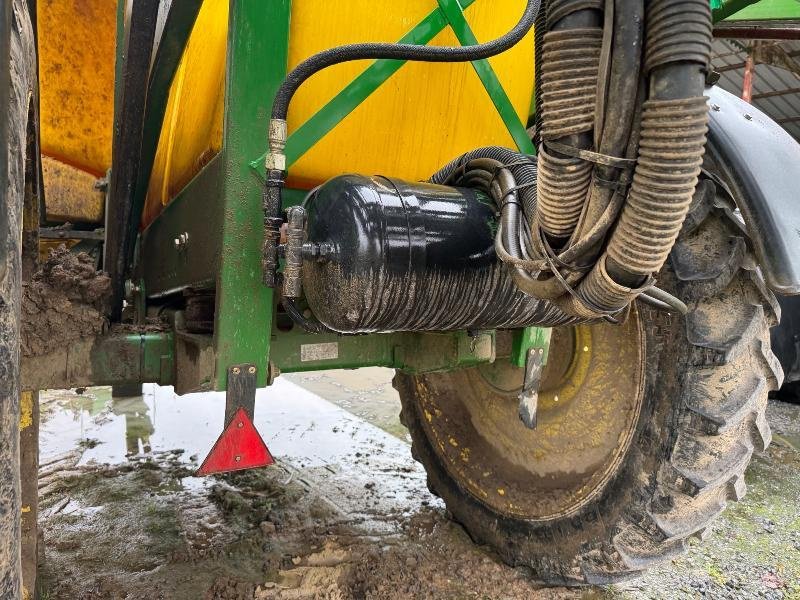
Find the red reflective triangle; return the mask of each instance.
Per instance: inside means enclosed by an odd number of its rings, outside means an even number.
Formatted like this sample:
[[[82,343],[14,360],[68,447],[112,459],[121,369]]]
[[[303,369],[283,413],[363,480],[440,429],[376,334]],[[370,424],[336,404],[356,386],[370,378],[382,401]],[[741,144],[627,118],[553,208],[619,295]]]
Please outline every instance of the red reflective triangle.
[[[243,408],[239,407],[233,418],[218,439],[197,472],[198,477],[216,473],[235,471],[266,466],[273,464],[274,460],[265,443]]]

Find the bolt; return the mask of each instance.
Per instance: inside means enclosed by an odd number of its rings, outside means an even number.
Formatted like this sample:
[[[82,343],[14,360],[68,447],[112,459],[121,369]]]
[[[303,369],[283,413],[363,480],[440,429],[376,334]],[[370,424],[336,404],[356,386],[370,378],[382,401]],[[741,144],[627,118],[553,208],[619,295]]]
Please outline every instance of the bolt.
[[[174,239],[174,243],[176,250],[180,251],[185,248],[188,243],[189,239],[189,235],[186,231]]]
[[[241,456],[236,454],[235,459],[236,462],[240,462],[241,460]]]
[[[754,118],[749,114],[745,114],[744,117],[746,120],[750,121]]]
[[[241,370],[239,367],[234,367],[232,370],[233,374],[238,375],[240,374]]]
[[[255,374],[256,372],[256,367],[252,366],[251,365],[248,369],[248,372],[251,374]]]
[[[242,423],[241,421],[237,423],[237,427],[241,429],[242,427],[243,429],[243,421]]]
[[[720,106],[715,104],[712,104],[711,107],[712,110],[716,112],[720,111]]]

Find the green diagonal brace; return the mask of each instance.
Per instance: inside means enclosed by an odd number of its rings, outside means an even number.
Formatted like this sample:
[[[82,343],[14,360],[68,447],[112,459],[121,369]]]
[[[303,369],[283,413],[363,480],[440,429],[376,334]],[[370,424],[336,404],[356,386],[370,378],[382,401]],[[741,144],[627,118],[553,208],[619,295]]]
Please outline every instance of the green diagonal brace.
[[[474,68],[518,148],[522,152],[528,154],[535,154],[535,148],[528,135],[526,130],[496,74],[487,59],[472,62]],[[438,0],[439,5],[447,18],[460,43],[465,46],[477,45],[478,41],[471,29],[463,13],[464,7],[456,0]]]
[[[404,65],[406,61],[392,60],[377,60],[357,77],[299,128],[289,136],[286,147],[287,165],[293,164],[355,109]],[[492,90],[497,88],[500,97],[496,97],[495,92],[489,92],[492,98],[518,146],[524,152],[533,153],[535,150],[499,81],[487,61],[477,61],[486,65],[475,69],[488,70],[487,78],[483,83],[493,78]],[[427,45],[453,21],[444,14],[444,7],[433,11],[398,42],[402,44]],[[462,10],[472,5],[477,0],[462,0],[457,9],[463,21]],[[262,171],[265,154],[250,163],[252,167]],[[475,39],[467,24],[465,32],[466,39]],[[500,105],[506,106],[507,113],[500,109]]]
[[[334,128],[404,65],[408,61],[382,59],[374,62],[299,128],[289,135],[285,151],[287,159],[287,166],[291,166],[303,155]],[[437,9],[429,14],[415,27],[397,42],[401,44],[426,45],[447,27],[448,22],[441,10]],[[266,152],[251,163],[252,167],[262,171]],[[465,8],[478,0],[463,0]]]

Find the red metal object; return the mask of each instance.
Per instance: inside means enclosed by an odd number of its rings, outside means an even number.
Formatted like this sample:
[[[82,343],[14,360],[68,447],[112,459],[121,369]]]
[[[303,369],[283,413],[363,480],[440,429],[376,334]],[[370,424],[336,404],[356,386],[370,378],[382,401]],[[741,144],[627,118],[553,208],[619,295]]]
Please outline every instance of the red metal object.
[[[743,86],[742,99],[748,103],[752,103],[752,91],[754,71],[754,61],[752,56],[749,53],[745,61],[745,67],[743,81]]]
[[[244,409],[240,406],[200,467],[197,472],[198,477],[216,473],[229,472],[271,465],[275,462],[265,443],[248,416]]]
[[[800,27],[795,25],[784,27],[766,27],[762,26],[744,27],[740,26],[720,27],[715,27],[713,31],[714,37],[720,39],[745,39],[768,40],[796,40],[800,39]]]

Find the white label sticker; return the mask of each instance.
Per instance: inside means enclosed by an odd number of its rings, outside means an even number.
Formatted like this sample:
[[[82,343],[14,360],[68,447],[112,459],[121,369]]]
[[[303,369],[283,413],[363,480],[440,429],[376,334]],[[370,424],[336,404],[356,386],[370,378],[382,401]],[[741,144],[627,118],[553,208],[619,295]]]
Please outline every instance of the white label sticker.
[[[338,345],[337,341],[332,343],[306,344],[302,345],[300,350],[301,362],[305,362],[327,360],[338,359]]]

